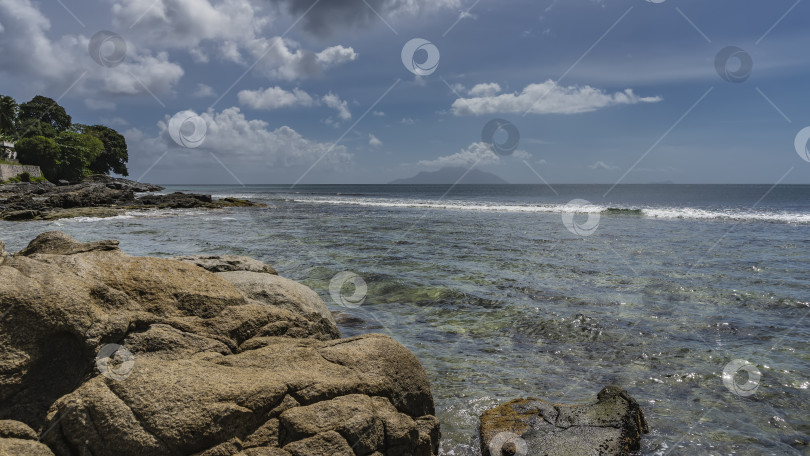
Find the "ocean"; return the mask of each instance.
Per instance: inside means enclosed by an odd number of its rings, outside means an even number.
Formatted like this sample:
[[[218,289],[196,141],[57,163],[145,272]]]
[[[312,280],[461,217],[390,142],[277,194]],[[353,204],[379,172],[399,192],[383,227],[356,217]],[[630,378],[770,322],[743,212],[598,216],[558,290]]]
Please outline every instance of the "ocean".
[[[790,455],[810,454],[810,216],[810,186],[806,185],[607,185],[400,186],[356,185],[248,186],[169,186],[166,191],[193,191],[265,202],[268,208],[236,208],[212,211],[180,210],[134,212],[108,219],[79,218],[47,222],[0,222],[0,236],[9,251],[19,250],[41,231],[62,230],[81,240],[119,239],[123,250],[134,255],[168,256],[200,253],[249,255],[275,266],[281,275],[303,282],[318,292],[336,314],[344,336],[373,332],[388,334],[417,354],[429,376],[442,429],[442,455],[479,455],[475,433],[480,413],[506,400],[530,396],[568,404],[591,402],[603,386],[616,383],[640,402],[652,432],[644,437],[641,455],[687,454]]]

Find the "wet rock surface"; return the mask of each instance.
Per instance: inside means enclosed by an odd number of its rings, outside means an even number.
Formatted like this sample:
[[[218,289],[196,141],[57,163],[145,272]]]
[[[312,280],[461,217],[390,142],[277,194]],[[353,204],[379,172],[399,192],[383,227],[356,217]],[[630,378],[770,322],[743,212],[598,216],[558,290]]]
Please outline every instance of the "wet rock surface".
[[[0,259],[0,455],[174,455],[179,454],[230,455],[434,455],[438,453],[439,427],[426,374],[413,353],[386,335],[370,334],[342,340],[325,305],[313,291],[297,283],[266,272],[236,271],[213,273],[188,261],[130,256],[118,249],[117,241],[78,242],[61,232],[43,233],[19,253]],[[250,274],[249,287],[230,281],[229,275]]]
[[[264,205],[244,200],[229,198],[214,201],[210,195],[187,194],[178,192],[165,195],[156,194],[136,195],[142,193],[162,191],[163,187],[108,176],[94,175],[77,184],[57,185],[49,183],[17,183],[0,185],[0,219],[11,221],[42,220],[49,220],[82,216],[107,217],[118,215],[128,210],[149,209],[172,209],[241,207],[264,206]]]
[[[480,419],[480,437],[483,456],[532,455],[563,456],[573,455],[594,456],[628,455],[633,451],[639,450],[642,434],[649,432],[643,412],[637,402],[623,389],[609,385],[599,392],[596,403],[587,405],[572,405],[554,404],[535,398],[516,399],[484,412]]]

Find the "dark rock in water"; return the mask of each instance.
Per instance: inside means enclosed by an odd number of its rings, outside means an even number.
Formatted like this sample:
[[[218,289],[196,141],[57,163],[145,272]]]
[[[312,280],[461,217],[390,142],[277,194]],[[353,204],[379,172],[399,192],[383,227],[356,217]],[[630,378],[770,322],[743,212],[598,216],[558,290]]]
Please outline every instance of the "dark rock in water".
[[[95,174],[84,179],[84,182],[100,183],[112,189],[123,190],[129,190],[133,192],[145,193],[146,192],[155,192],[164,190],[164,187],[152,184],[139,182],[126,179],[112,177],[107,175]]]
[[[79,242],[60,232],[42,233],[19,253],[0,260],[0,421],[0,436],[0,456],[66,455],[125,456],[194,454],[212,456],[347,454],[432,456],[438,453],[439,427],[426,373],[413,354],[391,338],[376,333],[342,340],[326,307],[315,292],[301,284],[264,272],[237,271],[212,273],[192,263],[170,259],[129,256],[119,249],[117,241]]]
[[[36,218],[40,213],[39,211],[31,210],[19,210],[17,211],[11,211],[3,213],[3,219],[9,221],[19,221],[32,220]]]
[[[623,389],[613,386],[607,386],[597,396],[597,402],[590,405],[570,405],[554,404],[535,398],[517,399],[484,412],[480,419],[480,434],[483,456],[528,455],[565,456],[573,455],[596,456],[627,455],[640,449],[641,435],[649,432],[643,412],[637,402]]]
[[[242,207],[265,207],[265,205],[227,197],[215,202],[210,195],[186,194],[177,192],[169,195],[148,195],[137,197],[136,193],[161,191],[163,187],[108,176],[94,175],[79,183],[56,186],[50,183],[21,183],[0,185],[0,219],[13,221],[28,220],[50,220],[73,217],[108,217],[120,214],[128,210],[141,209],[172,209]]]

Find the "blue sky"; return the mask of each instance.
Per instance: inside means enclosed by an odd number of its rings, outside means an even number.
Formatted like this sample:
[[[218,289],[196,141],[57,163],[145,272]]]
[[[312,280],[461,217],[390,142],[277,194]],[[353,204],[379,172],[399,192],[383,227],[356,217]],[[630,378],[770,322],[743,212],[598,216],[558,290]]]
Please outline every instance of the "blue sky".
[[[810,164],[797,153],[793,140],[810,122],[809,2],[790,0],[747,1],[729,0],[571,0],[511,1],[479,0],[64,0],[58,1],[0,0],[0,92],[23,102],[40,93],[58,100],[78,122],[108,124],[126,135],[130,153],[130,177],[161,183],[380,183],[445,166],[473,167],[493,172],[513,183],[625,183],[810,183]],[[520,133],[519,146],[512,154],[498,155],[481,139],[484,126],[494,118],[511,122]],[[438,66],[417,77],[403,62],[402,48],[415,37],[430,43],[439,51]],[[724,80],[715,68],[717,54],[734,45],[752,60],[750,75],[735,56],[723,68],[742,74],[743,83]],[[109,31],[106,42],[98,49],[91,38],[101,31]],[[420,50],[415,56],[418,65],[428,54]],[[507,134],[500,131],[493,141],[504,142]],[[114,44],[124,44],[117,61]]]

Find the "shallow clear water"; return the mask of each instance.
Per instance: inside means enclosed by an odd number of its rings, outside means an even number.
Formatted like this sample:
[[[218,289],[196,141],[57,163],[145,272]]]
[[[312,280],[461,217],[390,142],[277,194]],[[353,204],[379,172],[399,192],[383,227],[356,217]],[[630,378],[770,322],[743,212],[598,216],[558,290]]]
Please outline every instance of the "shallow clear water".
[[[172,255],[192,253],[228,253],[250,255],[274,265],[281,274],[312,286],[336,312],[344,336],[374,331],[391,335],[418,355],[430,378],[443,433],[442,454],[477,455],[475,431],[481,411],[515,397],[533,396],[557,402],[590,402],[607,383],[623,386],[641,403],[652,431],[644,440],[642,454],[809,454],[810,292],[810,186],[619,186],[604,198],[608,186],[569,186],[538,186],[457,186],[413,187],[402,186],[172,187],[166,191],[191,190],[222,196],[242,196],[269,203],[269,208],[213,211],[169,211],[134,213],[126,217],[0,224],[0,235],[10,252],[20,249],[39,232],[60,229],[82,240],[118,238],[124,251],[137,255]],[[340,271],[355,271],[369,285],[365,300],[359,308],[339,306],[330,299],[329,282]],[[723,383],[722,371],[737,358],[752,363],[736,374]],[[586,213],[573,217],[580,234],[566,228],[562,213],[575,210]],[[749,384],[744,369],[756,369],[762,377]],[[607,208],[640,209],[636,211],[611,211]],[[574,197],[591,201],[568,204]]]

